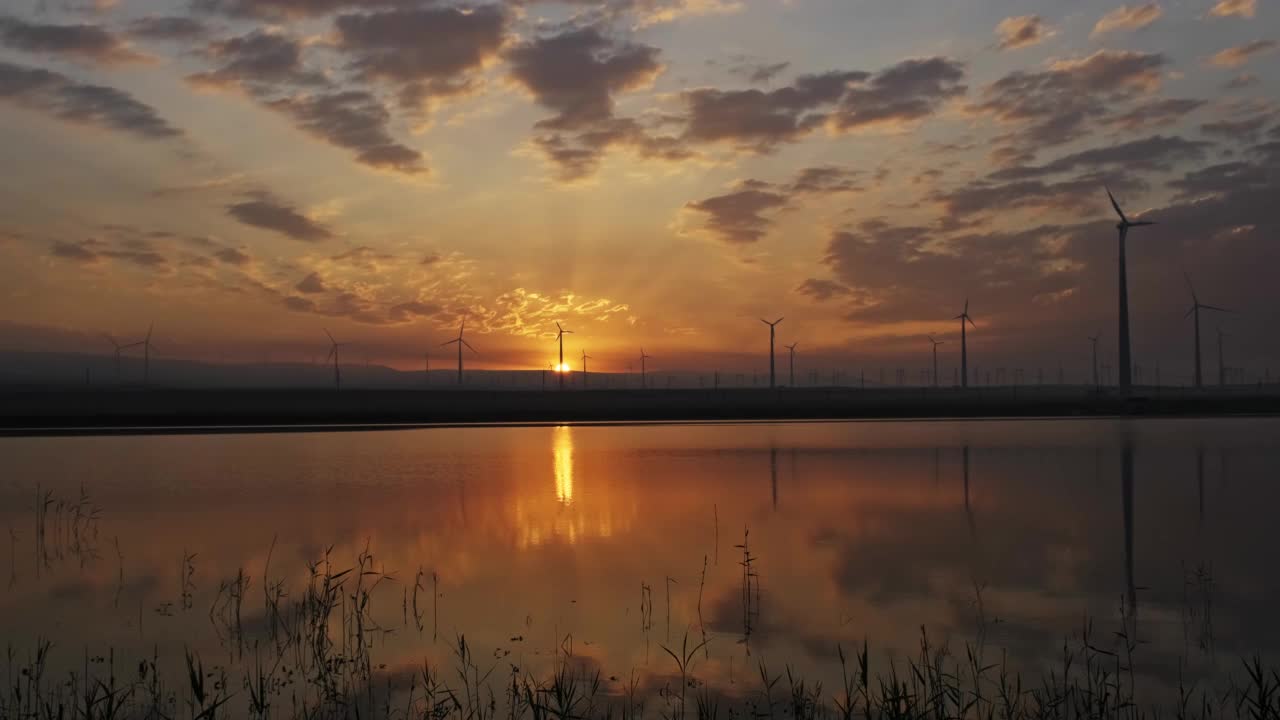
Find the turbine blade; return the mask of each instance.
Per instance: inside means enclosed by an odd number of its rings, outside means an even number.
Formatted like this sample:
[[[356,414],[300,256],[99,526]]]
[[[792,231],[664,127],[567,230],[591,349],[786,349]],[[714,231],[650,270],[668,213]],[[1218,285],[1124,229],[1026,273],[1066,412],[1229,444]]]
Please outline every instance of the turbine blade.
[[[564,331],[560,323],[558,322],[555,323],[559,331],[562,333],[564,332]]]
[[[326,362],[334,357],[336,353],[336,347],[332,347],[325,359]]]
[[[336,344],[336,341],[329,331],[327,329],[323,329],[326,335],[331,341],[331,342]]]
[[[461,343],[473,352],[473,353],[478,355],[478,351],[477,351],[468,343],[464,340],[460,340]]]
[[[152,335],[153,329],[154,327],[154,323],[149,324],[149,325],[145,340],[147,342],[149,342]]]
[[[967,315],[966,314],[965,318],[969,323],[969,324],[975,328],[976,328],[976,324],[972,319],[972,318]]]
[[[1198,304],[1198,299],[1191,279],[1188,273],[1184,272],[1184,278],[1195,303]]]
[[[456,343],[461,342],[461,338],[458,338],[451,340],[440,344],[441,347],[449,345]]]
[[[1109,189],[1105,186],[1104,186],[1112,206],[1120,217],[1123,223],[1127,225],[1131,224],[1121,209],[1118,203]]]
[[[1195,311],[1198,304],[1192,306],[1187,312],[1184,316],[1184,319],[1189,318]]]
[[[1235,313],[1235,311],[1228,309],[1220,307],[1203,304],[1199,306],[1204,309],[1212,310],[1222,312],[1231,313]]]
[[[781,317],[773,323],[773,325],[780,324],[785,318],[783,317]]]

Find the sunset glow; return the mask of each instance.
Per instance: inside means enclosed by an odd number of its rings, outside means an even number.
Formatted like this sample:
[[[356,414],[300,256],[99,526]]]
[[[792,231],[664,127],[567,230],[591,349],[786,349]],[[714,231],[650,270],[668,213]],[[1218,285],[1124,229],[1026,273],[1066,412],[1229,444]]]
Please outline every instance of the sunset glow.
[[[1105,362],[1115,364],[1116,240],[1105,184],[1133,214],[1160,223],[1130,244],[1134,362],[1151,366],[1160,355],[1170,378],[1190,376],[1183,271],[1191,271],[1202,295],[1242,315],[1224,319],[1236,365],[1258,371],[1280,352],[1280,335],[1254,331],[1280,322],[1276,285],[1280,134],[1280,76],[1266,70],[1276,57],[1280,6],[1249,1],[1122,5],[1111,0],[1022,3],[1016,17],[989,3],[924,0],[872,4],[811,0],[506,0],[397,2],[264,0],[122,1],[106,3],[9,3],[0,14],[0,148],[9,171],[0,182],[0,343],[5,349],[111,354],[103,332],[131,344],[154,322],[157,357],[224,363],[320,363],[329,349],[325,327],[345,343],[341,363],[414,370],[467,319],[468,370],[537,370],[563,322],[567,359],[591,349],[591,372],[624,373],[644,346],[665,370],[764,372],[767,338],[756,318],[785,316],[777,342],[802,342],[808,368],[918,366],[930,351],[927,334],[952,340],[939,350],[946,371],[958,364],[956,315],[967,297],[977,326],[968,340],[976,363],[986,366],[1067,367],[1078,378],[1089,362],[1088,336],[1103,331]]]

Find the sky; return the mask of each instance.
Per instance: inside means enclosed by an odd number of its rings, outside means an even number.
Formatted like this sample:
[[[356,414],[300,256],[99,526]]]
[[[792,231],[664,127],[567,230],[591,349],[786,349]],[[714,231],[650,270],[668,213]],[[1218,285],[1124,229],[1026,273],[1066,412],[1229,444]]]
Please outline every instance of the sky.
[[[1189,379],[1192,353],[1188,274],[1202,302],[1234,309],[1202,321],[1207,373],[1216,366],[1216,332],[1223,329],[1229,364],[1259,373],[1280,356],[1276,237],[1280,221],[1280,77],[1268,70],[1280,55],[1280,6],[1270,0],[1097,1],[603,0],[12,0],[0,17],[0,349],[111,352],[103,333],[134,341],[154,322],[156,347],[164,356],[223,362],[314,360],[328,352],[325,330],[352,346],[347,357],[411,370],[465,326],[475,368],[536,369],[555,358],[555,322],[570,330],[565,355],[591,354],[596,371],[624,371],[644,348],[658,368],[752,370],[767,362],[766,316],[812,367],[927,363],[933,334],[946,367],[957,363],[959,311],[970,302],[969,362],[983,367],[1086,367],[1090,335],[1101,334],[1102,362],[1115,363],[1117,240],[1106,185],[1130,214],[1159,224],[1134,230],[1128,244],[1134,363]]]

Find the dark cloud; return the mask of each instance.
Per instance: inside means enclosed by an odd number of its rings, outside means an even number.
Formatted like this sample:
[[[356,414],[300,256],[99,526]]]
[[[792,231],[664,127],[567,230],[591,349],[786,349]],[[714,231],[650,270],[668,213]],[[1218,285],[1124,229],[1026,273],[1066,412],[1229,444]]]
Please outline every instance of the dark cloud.
[[[1257,85],[1260,81],[1256,75],[1246,73],[1242,73],[1234,77],[1223,85],[1224,89],[1229,90],[1236,90],[1245,89]]]
[[[86,264],[92,264],[107,260],[121,260],[144,268],[156,270],[169,268],[169,260],[145,242],[123,243],[109,243],[96,238],[89,238],[78,242],[57,241],[52,244],[51,252],[54,256]]]
[[[379,263],[395,260],[396,256],[392,254],[379,251],[369,246],[359,246],[332,256],[331,259],[364,270],[373,271],[377,269]]]
[[[135,37],[152,40],[189,41],[201,39],[208,35],[209,29],[205,24],[196,18],[184,16],[148,16],[133,21],[128,27],[129,34]]]
[[[1080,152],[1064,156],[1041,166],[1012,166],[994,172],[988,178],[996,180],[1022,180],[1079,170],[1095,172],[1111,168],[1132,171],[1154,171],[1167,170],[1181,162],[1200,160],[1213,143],[1187,140],[1177,136],[1156,136]]]
[[[282,33],[257,30],[244,35],[210,43],[205,52],[208,57],[222,65],[214,70],[191,75],[187,79],[196,85],[218,87],[237,87],[260,94],[268,92],[277,85],[318,85],[326,83],[323,75],[304,69],[301,44]]]
[[[957,188],[934,193],[930,199],[942,205],[950,221],[965,220],[971,216],[982,215],[1016,209],[1083,211],[1095,208],[1104,184],[1117,191],[1142,189],[1146,186],[1135,178],[1119,170],[1103,174],[1091,174],[1063,181],[1022,180],[1004,183],[986,179],[973,182]]]
[[[1010,139],[1030,147],[1061,144],[1085,135],[1091,121],[1106,118],[1113,107],[1152,91],[1159,85],[1161,72],[1168,62],[1164,55],[1125,51],[1101,50],[1086,58],[1057,61],[1046,70],[1037,72],[1014,71],[984,88],[980,100],[970,109],[1015,127],[1015,134]]]
[[[1107,125],[1128,131],[1137,131],[1157,128],[1176,123],[1184,117],[1207,104],[1204,100],[1168,98],[1154,100],[1136,105],[1125,112],[1110,116],[1104,120]]]
[[[87,24],[62,25],[29,23],[17,18],[0,16],[0,44],[21,51],[89,60],[103,64],[118,64],[134,62],[146,62],[152,59],[131,49],[128,44],[101,25]]]
[[[598,27],[570,29],[555,35],[541,37],[514,47],[507,52],[511,78],[531,93],[538,104],[555,113],[552,117],[539,121],[534,127],[542,133],[532,141],[560,171],[560,179],[570,181],[584,177],[594,171],[606,151],[613,146],[630,147],[642,157],[676,161],[692,156],[675,137],[654,136],[635,119],[616,117],[614,95],[647,85],[662,69],[656,48],[646,45],[616,41],[604,35]]]
[[[357,161],[367,166],[409,174],[419,174],[427,172],[422,153],[398,142],[391,136],[388,127],[391,120],[390,111],[370,92],[351,90],[289,97],[266,101],[266,106],[289,117],[305,132],[332,145],[355,151]]]
[[[935,112],[944,101],[964,94],[964,68],[959,63],[945,58],[909,59],[874,74],[859,71],[839,72],[799,76],[792,85],[770,91],[752,90],[726,91],[715,89],[696,89],[683,94],[688,111],[685,138],[692,142],[728,143],[738,148],[760,153],[770,152],[783,143],[794,142],[824,126],[836,132],[849,131],[881,125],[891,126],[921,119]]]
[[[249,255],[235,248],[225,248],[214,253],[214,257],[223,263],[241,267],[251,264],[252,260]]]
[[[442,258],[439,253],[432,252],[425,256],[422,260],[420,264],[426,266],[433,265],[439,262]]]
[[[1187,200],[1226,193],[1239,189],[1262,187],[1274,181],[1275,169],[1242,161],[1236,161],[1196,169],[1187,173],[1182,177],[1169,182],[1168,186],[1179,191],[1178,199]]]
[[[756,61],[744,56],[738,56],[732,60],[732,64],[727,68],[730,74],[742,77],[752,84],[767,84],[791,66],[790,62],[767,63]]]
[[[457,94],[470,89],[470,83],[463,76],[468,72],[480,68],[486,60],[496,56],[503,44],[508,21],[507,11],[496,4],[466,9],[446,6],[392,9],[380,12],[339,15],[335,22],[339,48],[352,57],[351,65],[365,80],[382,79],[400,85],[402,105],[417,106],[430,98]]]
[[[309,299],[295,296],[287,296],[282,300],[285,307],[296,312],[315,312],[317,308],[316,304]]]
[[[422,317],[429,317],[440,313],[443,309],[439,304],[414,301],[394,305],[389,310],[389,319],[394,322],[403,322]]]
[[[1223,120],[1201,124],[1200,131],[1206,135],[1241,142],[1255,142],[1272,120],[1272,115],[1265,114],[1236,120]]]
[[[299,213],[290,206],[278,202],[268,197],[259,197],[227,206],[227,213],[243,224],[284,235],[293,239],[314,242],[330,238],[332,234],[328,229]]]
[[[7,101],[25,108],[46,113],[69,122],[125,132],[144,139],[167,139],[182,135],[180,131],[159,116],[154,109],[125,92],[112,87],[80,83],[56,72],[13,64],[0,61],[0,101]]]
[[[367,9],[417,4],[418,0],[194,0],[193,5],[199,11],[224,15],[232,17],[277,20],[316,17],[344,10]]]
[[[853,290],[844,284],[824,279],[808,278],[795,289],[797,293],[808,296],[820,302],[852,294]]]
[[[312,272],[300,281],[295,287],[296,291],[307,294],[316,294],[326,292],[327,288],[319,274]]]
[[[995,31],[999,39],[997,47],[1001,50],[1014,50],[1036,45],[1051,37],[1054,33],[1043,21],[1038,15],[1031,15],[1005,18],[997,26]]]
[[[740,182],[729,193],[686,204],[685,208],[706,215],[705,228],[727,243],[738,245],[753,243],[763,238],[774,221],[765,214],[789,207],[799,197],[808,194],[818,195],[861,190],[855,181],[858,172],[835,166],[825,165],[800,169],[792,181],[784,184],[775,184],[753,179]]]
[[[747,244],[759,241],[773,223],[761,213],[786,206],[790,199],[786,194],[751,187],[747,187],[730,193],[687,204],[687,208],[707,215],[706,227],[724,241],[731,244]]]

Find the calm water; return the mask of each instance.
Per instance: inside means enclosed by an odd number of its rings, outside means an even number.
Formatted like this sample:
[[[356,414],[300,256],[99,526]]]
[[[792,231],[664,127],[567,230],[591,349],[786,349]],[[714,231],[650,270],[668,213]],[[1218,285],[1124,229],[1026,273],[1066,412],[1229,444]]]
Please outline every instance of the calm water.
[[[23,439],[0,439],[0,532],[6,533],[0,608],[0,640],[24,654],[46,637],[69,666],[110,648],[127,664],[156,653],[180,670],[184,646],[200,651],[206,662],[233,668],[241,661],[226,639],[223,586],[242,570],[250,579],[241,622],[250,637],[264,632],[263,576],[297,599],[308,582],[307,566],[328,552],[336,569],[350,567],[367,547],[375,569],[395,576],[375,587],[370,615],[382,630],[371,643],[370,656],[389,674],[448,656],[448,643],[460,632],[487,664],[535,667],[560,647],[600,664],[606,676],[672,672],[672,663],[659,646],[707,636],[710,643],[695,672],[713,683],[742,683],[761,657],[836,685],[835,650],[870,639],[873,656],[914,653],[922,625],[933,639],[960,646],[986,627],[986,641],[1025,668],[1050,662],[1087,615],[1103,640],[1121,626],[1121,605],[1136,602],[1142,674],[1152,686],[1172,682],[1179,661],[1206,675],[1256,651],[1271,655],[1280,645],[1274,604],[1280,589],[1272,522],[1279,504],[1280,420],[1060,421],[689,425],[440,429],[362,433]],[[759,587],[744,614],[742,544],[747,531]],[[77,500],[82,488],[98,520],[79,524],[56,504]],[[37,534],[36,488],[53,493],[42,548]],[[418,621],[410,606],[415,578],[421,578]],[[1132,448],[1132,478],[1122,471],[1125,444]]]

